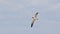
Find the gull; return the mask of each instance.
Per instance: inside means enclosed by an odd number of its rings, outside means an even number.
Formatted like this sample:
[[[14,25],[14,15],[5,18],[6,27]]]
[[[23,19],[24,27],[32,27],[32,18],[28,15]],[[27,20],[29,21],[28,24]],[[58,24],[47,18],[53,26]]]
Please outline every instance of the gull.
[[[33,21],[32,19],[31,27],[33,27],[33,23],[34,24],[37,19],[38,21],[37,14],[38,16],[38,12],[36,12],[34,16],[33,18],[32,16]]]

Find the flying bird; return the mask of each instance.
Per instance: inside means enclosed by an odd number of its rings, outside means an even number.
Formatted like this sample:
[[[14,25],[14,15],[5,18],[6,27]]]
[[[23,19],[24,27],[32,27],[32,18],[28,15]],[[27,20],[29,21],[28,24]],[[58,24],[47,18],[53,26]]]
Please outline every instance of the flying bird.
[[[37,14],[38,16],[38,12],[36,12],[34,16],[33,18],[32,16],[33,21],[32,19],[31,27],[33,27],[33,23],[34,24],[37,19],[38,21]]]

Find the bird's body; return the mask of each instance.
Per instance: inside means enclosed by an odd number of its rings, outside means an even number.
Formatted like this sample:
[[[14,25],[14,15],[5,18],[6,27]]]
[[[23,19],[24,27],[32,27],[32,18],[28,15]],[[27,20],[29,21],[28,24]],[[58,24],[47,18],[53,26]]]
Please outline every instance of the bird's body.
[[[34,22],[39,19],[37,18],[38,12],[36,12],[34,17],[32,17],[33,19],[31,25],[32,28],[34,23]]]

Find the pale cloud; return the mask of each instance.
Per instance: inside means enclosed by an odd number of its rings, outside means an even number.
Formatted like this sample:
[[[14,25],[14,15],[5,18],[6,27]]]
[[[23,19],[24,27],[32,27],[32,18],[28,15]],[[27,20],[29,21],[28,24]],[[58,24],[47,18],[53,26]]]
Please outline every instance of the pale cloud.
[[[35,6],[39,5],[39,0],[32,0],[31,4]]]
[[[58,2],[58,3],[55,3],[55,4],[51,3],[51,2],[48,2],[48,4],[46,5],[46,7],[43,8],[41,5],[42,9],[41,10],[42,10],[42,12],[48,13],[47,12],[51,12],[52,13],[52,12],[55,12],[55,13],[60,11],[60,3]],[[45,6],[45,5],[44,5]],[[54,14],[54,13],[53,13]]]
[[[0,3],[5,2],[4,0],[0,0]]]
[[[10,1],[6,0],[2,0],[2,1],[0,0],[1,2],[0,3],[1,4],[7,6],[9,8],[8,11],[10,9],[15,11],[23,8],[29,7],[33,6],[31,7],[37,8],[35,7],[39,8],[38,7],[44,8],[47,7],[48,3],[48,0],[23,0],[23,2],[19,1],[21,2],[16,2],[19,0],[15,1],[17,0],[13,1],[12,0]]]
[[[48,0],[33,0],[29,3],[33,6],[36,7],[43,7],[41,6],[45,7],[48,3]]]
[[[50,7],[52,9],[56,9],[60,8],[60,3],[55,3],[57,4],[51,4]]]
[[[10,1],[4,0],[0,0],[0,5],[4,7],[4,6],[9,9],[6,10],[14,10],[14,11],[24,8],[24,5],[23,4]]]
[[[51,20],[43,19],[42,19],[38,22],[37,26],[38,24],[37,28],[38,26],[38,31],[44,32],[42,31],[47,32],[53,32],[55,30],[56,32],[59,27],[60,28],[60,27],[59,24],[60,26],[60,22]],[[60,32],[59,30],[60,30],[60,29],[57,31],[59,31]],[[43,28],[43,26],[44,26],[44,27]],[[56,27],[57,27],[57,28],[56,29]]]

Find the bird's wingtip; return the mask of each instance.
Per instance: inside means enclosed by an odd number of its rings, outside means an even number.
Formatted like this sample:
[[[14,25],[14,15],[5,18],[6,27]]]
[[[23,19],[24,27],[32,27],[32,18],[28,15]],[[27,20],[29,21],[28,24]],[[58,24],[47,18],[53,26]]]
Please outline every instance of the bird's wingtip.
[[[31,29],[33,26],[33,22],[31,25]]]

